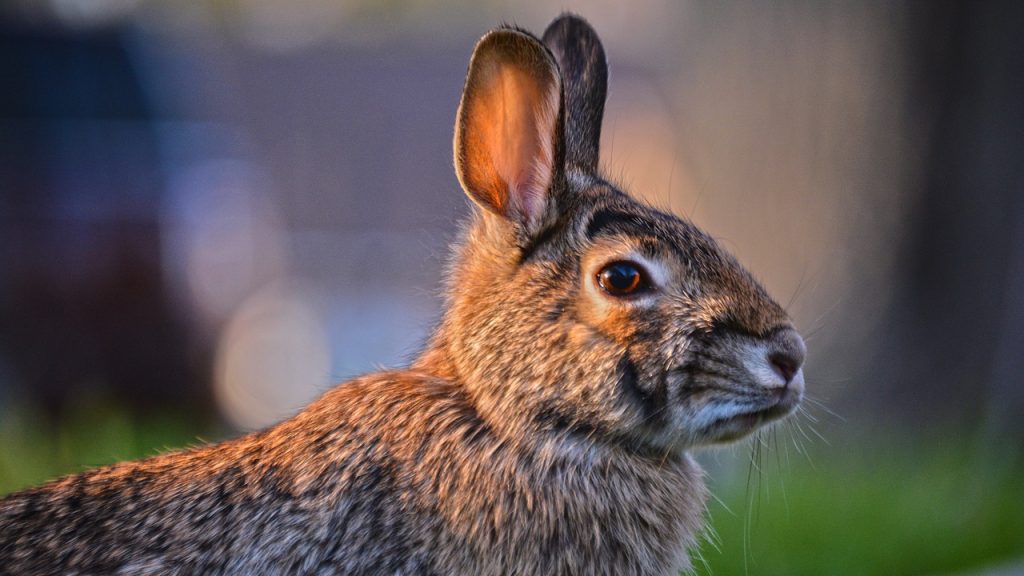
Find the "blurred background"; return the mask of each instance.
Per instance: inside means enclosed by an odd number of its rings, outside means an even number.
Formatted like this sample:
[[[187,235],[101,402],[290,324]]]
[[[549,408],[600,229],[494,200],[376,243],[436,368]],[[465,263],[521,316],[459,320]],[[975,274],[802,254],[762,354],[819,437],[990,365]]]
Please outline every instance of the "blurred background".
[[[605,172],[635,195],[694,220],[738,256],[789,310],[808,339],[808,403],[800,417],[734,448],[700,454],[718,499],[709,503],[710,530],[694,559],[699,574],[1024,574],[1024,40],[1024,4],[1017,2],[684,2],[653,0],[576,2],[375,0],[7,0],[0,4],[0,494],[91,466],[239,434],[287,417],[336,382],[380,366],[400,366],[415,354],[438,315],[441,271],[458,222],[470,209],[452,172],[452,125],[470,52],[482,33],[503,21],[541,32],[563,7],[585,15],[602,35],[612,68],[602,147]]]

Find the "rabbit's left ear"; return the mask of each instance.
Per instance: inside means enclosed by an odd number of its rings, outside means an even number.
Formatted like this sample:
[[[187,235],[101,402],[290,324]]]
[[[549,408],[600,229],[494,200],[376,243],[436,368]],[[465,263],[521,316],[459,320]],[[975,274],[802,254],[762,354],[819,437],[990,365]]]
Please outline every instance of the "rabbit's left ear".
[[[456,122],[454,144],[456,172],[464,189],[473,200],[487,210],[515,223],[527,237],[538,234],[549,222],[557,209],[551,190],[552,183],[561,171],[561,82],[556,64],[547,49],[534,36],[512,29],[500,29],[488,33],[477,45],[472,57]]]
[[[608,66],[602,44],[593,28],[583,18],[567,12],[552,22],[543,35],[543,41],[557,60],[564,88],[566,164],[589,173],[597,171],[602,120],[607,91]]]

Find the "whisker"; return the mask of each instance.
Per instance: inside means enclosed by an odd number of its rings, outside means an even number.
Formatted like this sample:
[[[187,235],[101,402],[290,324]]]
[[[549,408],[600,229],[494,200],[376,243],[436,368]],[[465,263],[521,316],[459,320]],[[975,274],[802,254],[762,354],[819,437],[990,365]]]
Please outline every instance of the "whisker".
[[[785,485],[785,476],[782,467],[782,457],[780,454],[781,451],[779,447],[778,434],[777,430],[773,428],[771,432],[773,441],[777,464],[779,471],[779,479],[783,502],[788,519],[790,512],[788,501],[788,497]],[[787,455],[787,465],[788,463],[788,453]]]
[[[807,418],[810,422],[817,423],[818,419],[813,415],[803,406],[799,406],[797,410],[798,414]]]
[[[827,439],[819,432],[816,429],[813,425],[809,424],[808,423],[808,427],[813,434],[815,435],[828,446],[830,447],[832,446],[831,442]]]
[[[760,451],[761,445],[760,441],[756,441],[752,444],[752,448],[750,458],[750,463],[753,469],[759,473],[761,472],[760,461]],[[759,437],[760,432],[758,432]]]
[[[806,432],[801,425],[798,418],[793,418],[793,422],[796,428],[804,439],[810,442],[811,440],[810,436]]]
[[[790,439],[794,447],[798,454],[804,455],[803,447],[798,438],[793,434],[794,427],[790,427],[788,430],[790,437]]]
[[[804,284],[806,277],[807,267],[807,263],[805,262],[802,268],[800,277],[797,285],[793,293],[789,299],[784,309],[788,313],[799,294]]]
[[[725,502],[712,492],[711,491],[710,497],[726,510],[731,516],[737,517],[736,513],[731,510]]]
[[[821,324],[805,332],[802,336],[805,343],[812,341],[822,330],[828,326],[827,322],[826,324]]]
[[[784,453],[787,469],[792,467],[790,455],[789,450],[789,445],[783,442],[783,447],[785,448]],[[792,427],[788,422],[785,428],[786,432],[790,434],[790,438],[792,441]]]
[[[831,409],[823,402],[811,396],[805,394],[804,399],[805,401],[821,410],[845,423],[847,419]]]
[[[668,200],[669,213],[674,213],[674,209],[673,202],[674,196],[672,192],[672,183],[675,169],[677,161],[675,154],[673,154],[670,169],[667,188],[666,193]]]
[[[810,465],[816,470],[816,468],[808,450],[806,448],[802,440],[795,436],[793,436],[796,445],[798,445],[798,449],[805,457]],[[795,428],[808,442],[813,442],[800,424],[798,419],[794,418],[792,422]]]
[[[830,315],[836,311],[842,303],[843,298],[837,298],[835,302],[819,315],[811,324],[812,328],[807,331],[807,335],[812,335],[819,331],[826,325],[823,321]]]

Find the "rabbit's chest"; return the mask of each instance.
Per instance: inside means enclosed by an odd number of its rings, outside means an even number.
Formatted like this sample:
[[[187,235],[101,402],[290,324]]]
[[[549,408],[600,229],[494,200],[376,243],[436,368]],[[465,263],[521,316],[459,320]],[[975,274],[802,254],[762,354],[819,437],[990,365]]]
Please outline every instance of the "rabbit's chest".
[[[698,466],[687,457],[680,462],[660,469],[649,467],[611,469],[576,477],[566,474],[543,485],[509,483],[513,488],[477,500],[474,510],[461,509],[458,514],[435,527],[446,533],[438,536],[447,543],[434,551],[444,550],[436,565],[441,573],[518,574],[675,574],[689,566],[687,550],[693,543],[702,523],[705,492]]]

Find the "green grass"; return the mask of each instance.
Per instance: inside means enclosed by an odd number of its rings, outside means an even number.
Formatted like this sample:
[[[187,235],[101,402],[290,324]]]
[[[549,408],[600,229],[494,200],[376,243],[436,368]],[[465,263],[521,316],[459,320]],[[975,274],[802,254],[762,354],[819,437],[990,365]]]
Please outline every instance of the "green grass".
[[[1024,559],[1024,465],[1019,448],[988,449],[995,442],[970,442],[954,434],[890,434],[857,439],[845,437],[840,429],[827,433],[832,445],[814,441],[810,456],[796,450],[784,429],[775,441],[763,443],[757,466],[747,464],[756,441],[734,449],[701,454],[710,471],[709,484],[716,497],[707,504],[716,544],[705,542],[694,556],[697,575],[778,575],[943,574]],[[87,406],[54,430],[37,416],[22,411],[0,414],[0,495],[91,466],[146,456],[199,442],[199,434],[224,437],[205,424],[180,417],[138,418],[110,406]]]
[[[85,469],[124,460],[142,458],[170,450],[202,443],[201,436],[211,434],[212,427],[205,421],[194,421],[177,414],[141,418],[115,406],[101,404],[83,406],[54,426],[38,413],[22,408],[0,412],[0,495]]]
[[[778,575],[944,574],[1024,559],[1024,470],[1018,450],[985,449],[982,454],[954,435],[916,440],[894,434],[898,441],[882,436],[816,446],[811,456],[800,455],[794,447],[770,442],[761,446],[760,466],[750,465],[746,453],[740,457],[747,461],[733,478],[711,478],[711,487],[720,501],[709,502],[710,521],[718,538],[703,544],[695,562],[698,574],[723,576],[737,574]]]

